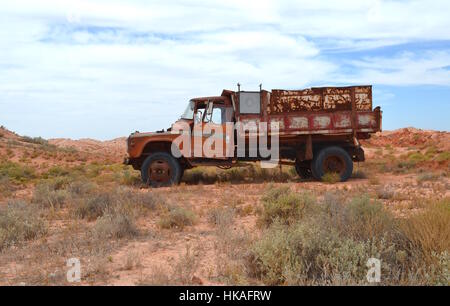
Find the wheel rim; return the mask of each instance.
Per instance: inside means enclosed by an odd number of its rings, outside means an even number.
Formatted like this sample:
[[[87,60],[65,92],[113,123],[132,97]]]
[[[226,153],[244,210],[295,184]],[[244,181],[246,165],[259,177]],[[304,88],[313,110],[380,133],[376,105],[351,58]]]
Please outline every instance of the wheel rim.
[[[171,169],[169,164],[166,160],[160,159],[156,160],[151,163],[148,169],[148,176],[150,181],[153,182],[161,184],[167,183],[170,181],[171,175]]]
[[[345,161],[341,158],[337,156],[328,156],[323,162],[323,168],[324,174],[329,173],[336,173],[342,176],[344,174],[345,170]]]

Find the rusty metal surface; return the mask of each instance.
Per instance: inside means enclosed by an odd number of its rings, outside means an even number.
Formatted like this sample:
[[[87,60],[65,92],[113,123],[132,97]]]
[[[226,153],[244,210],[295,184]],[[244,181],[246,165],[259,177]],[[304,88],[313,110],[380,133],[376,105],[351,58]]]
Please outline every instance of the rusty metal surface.
[[[331,111],[342,110],[352,110],[352,94],[354,97],[357,111],[372,111],[372,86],[354,86],[352,87],[333,87],[313,88],[301,90],[272,90],[270,101],[266,109],[269,115],[270,114],[293,112]]]
[[[369,134],[381,131],[382,112],[379,107],[372,110],[372,86],[356,86],[352,87],[329,87],[290,91],[285,90],[261,91],[261,114],[240,114],[236,92],[223,90],[222,96],[214,97],[204,97],[192,99],[197,104],[204,104],[209,101],[234,107],[236,122],[242,123],[244,129],[258,126],[262,122],[269,122],[269,134],[273,131],[274,126],[279,126],[280,141],[288,143],[300,139],[311,139],[312,134],[315,140],[321,137],[328,139],[340,139],[344,137],[367,138]],[[170,133],[138,133],[130,136],[128,152],[130,159],[137,159],[141,157],[147,145],[153,142],[152,146],[164,146],[171,143],[178,135]],[[193,125],[192,119],[189,124]]]

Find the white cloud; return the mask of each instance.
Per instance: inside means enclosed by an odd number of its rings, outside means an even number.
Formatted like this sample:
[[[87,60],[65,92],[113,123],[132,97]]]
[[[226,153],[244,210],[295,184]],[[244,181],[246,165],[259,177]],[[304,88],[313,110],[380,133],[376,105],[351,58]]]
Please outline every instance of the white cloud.
[[[384,57],[366,57],[361,60],[352,61],[350,62],[355,68],[355,73],[350,76],[341,76],[342,79],[348,82],[361,82],[390,85],[437,85],[450,86],[450,71],[448,68],[450,61],[450,52],[446,51],[429,51],[419,55],[411,52],[406,52],[397,56],[388,58]]]
[[[133,129],[150,130],[164,127],[177,118],[189,97],[218,94],[224,88],[234,88],[238,80],[247,89],[256,89],[261,81],[266,88],[297,88],[306,86],[348,82],[399,85],[413,85],[428,84],[450,86],[449,69],[443,68],[450,65],[450,53],[442,51],[417,51],[390,55],[364,56],[349,60],[326,55],[347,51],[358,51],[413,42],[450,39],[449,1],[359,1],[355,0],[333,1],[103,1],[32,1],[19,0],[3,3],[0,15],[0,87],[1,123],[21,132],[33,135],[107,138],[126,134]]]

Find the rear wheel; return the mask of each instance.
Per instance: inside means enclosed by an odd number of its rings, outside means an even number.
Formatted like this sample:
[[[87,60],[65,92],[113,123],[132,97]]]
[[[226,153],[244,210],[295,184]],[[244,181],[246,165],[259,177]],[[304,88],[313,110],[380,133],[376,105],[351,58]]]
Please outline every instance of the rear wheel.
[[[323,149],[318,153],[314,159],[312,166],[312,172],[314,177],[320,180],[327,173],[336,173],[339,175],[342,182],[347,180],[351,177],[353,169],[353,163],[351,158],[349,154],[343,149],[339,147],[328,147]]]
[[[311,161],[296,161],[295,164],[295,169],[298,175],[303,179],[311,179],[313,176],[311,168]]]
[[[143,182],[153,187],[164,187],[173,185],[179,183],[181,178],[182,172],[181,167],[179,163],[174,157],[167,153],[163,152],[157,152],[149,155],[145,160],[141,168],[141,177]]]

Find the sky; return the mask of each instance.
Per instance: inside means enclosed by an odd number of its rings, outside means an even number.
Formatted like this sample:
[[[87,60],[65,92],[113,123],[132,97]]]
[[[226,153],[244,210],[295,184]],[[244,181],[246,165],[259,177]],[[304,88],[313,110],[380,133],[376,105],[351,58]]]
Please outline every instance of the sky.
[[[237,89],[236,84],[241,82],[243,90],[258,90],[260,82],[264,89],[294,89],[322,86],[373,85],[374,106],[381,105],[383,112],[383,129],[388,130],[412,126],[423,129],[450,130],[450,0],[406,0],[270,1],[214,0],[174,1],[100,0],[84,1],[17,0],[2,2],[0,6],[0,124],[22,135],[49,138],[95,138],[104,140],[127,135],[134,131],[153,131],[167,128],[179,118],[191,97],[219,95],[223,89]]]

